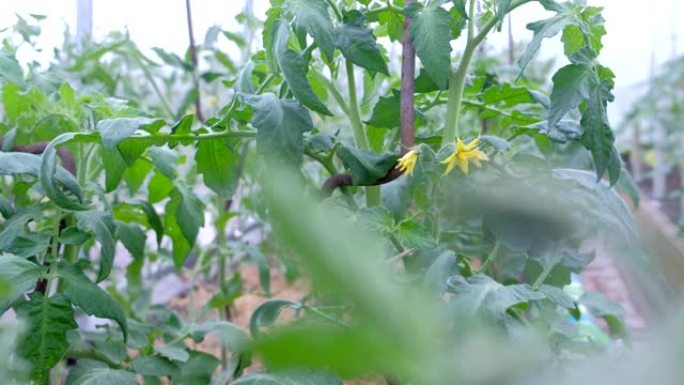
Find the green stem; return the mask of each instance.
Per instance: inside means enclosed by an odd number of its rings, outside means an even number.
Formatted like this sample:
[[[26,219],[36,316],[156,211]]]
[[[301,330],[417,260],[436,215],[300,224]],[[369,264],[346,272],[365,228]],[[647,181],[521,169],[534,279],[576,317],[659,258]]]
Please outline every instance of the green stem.
[[[468,34],[466,45],[460,63],[456,70],[451,73],[449,81],[449,91],[448,96],[446,125],[443,132],[442,141],[442,146],[446,145],[454,141],[456,137],[460,136],[460,127],[461,103],[465,86],[465,81],[469,65],[471,61],[476,48],[480,45],[487,35],[499,22],[498,18],[493,18],[484,25],[477,35],[475,35],[475,0],[471,0],[469,4],[469,11]],[[510,12],[516,8],[533,0],[517,0],[512,2],[509,11]]]
[[[487,257],[483,263],[478,271],[479,272],[486,272],[486,271],[494,261],[496,258],[500,249],[500,243],[497,241],[495,244],[493,249]]]
[[[313,307],[308,306],[304,305],[303,308],[306,311],[310,311],[310,312],[315,314],[322,318],[332,322],[340,326],[342,326],[346,328],[350,327],[350,325],[339,319],[330,316]]]
[[[132,56],[135,61],[142,70],[145,77],[148,82],[152,87],[155,93],[159,99],[162,107],[170,118],[175,116],[169,103],[164,95],[159,88],[157,84],[149,70],[144,64],[140,58],[138,52],[135,52]]]
[[[370,9],[366,11],[366,17],[372,17],[377,15],[383,12],[390,11],[401,14],[403,12],[402,8],[389,4],[387,6],[374,8]]]
[[[125,140],[144,141],[198,141],[231,138],[252,138],[256,137],[256,132],[252,131],[224,131],[222,132],[216,132],[205,134],[196,135],[190,134],[157,134],[146,136],[131,136]]]
[[[345,61],[349,94],[349,102],[348,107],[356,144],[361,150],[369,150],[370,148],[368,140],[362,124],[358,108],[358,101],[356,91],[356,85],[353,64],[347,60]],[[366,192],[366,202],[368,207],[376,206],[380,204],[381,198],[380,186],[369,186],[365,188]]]
[[[320,73],[318,71],[312,70],[312,73],[316,79],[322,83],[328,90],[330,92],[345,115],[350,116],[349,108],[342,95],[332,82]]]
[[[326,0],[327,2],[333,10],[334,13],[339,22],[343,20],[343,16],[339,9],[335,3],[334,0]]]
[[[553,269],[554,266],[551,266],[544,269],[537,278],[533,284],[532,287],[533,290],[538,290],[542,285]]]
[[[272,74],[269,74],[260,85],[256,91],[255,94],[261,94],[270,83],[276,76]]]

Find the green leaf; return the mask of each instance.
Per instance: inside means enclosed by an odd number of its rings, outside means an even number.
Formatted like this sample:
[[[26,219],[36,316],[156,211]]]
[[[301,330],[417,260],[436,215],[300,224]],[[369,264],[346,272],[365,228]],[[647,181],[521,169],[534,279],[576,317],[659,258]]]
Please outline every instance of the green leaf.
[[[101,149],[102,163],[105,173],[105,192],[113,192],[119,185],[123,177],[128,165],[117,147],[110,149],[104,147]]]
[[[15,57],[9,55],[3,52],[0,52],[0,79],[23,87],[24,81],[24,76],[23,71],[21,67]]]
[[[200,228],[204,225],[204,205],[190,189],[182,186],[177,186],[175,192],[171,195],[177,195],[180,199],[180,203],[177,212],[177,222],[187,240],[193,245],[195,241]]]
[[[29,175],[38,179],[40,173],[41,165],[41,157],[37,155],[15,152],[0,152],[0,175]],[[54,179],[77,197],[81,198],[81,190],[76,178],[61,166],[57,166],[56,171],[54,175]]]
[[[552,79],[553,83],[553,89],[550,98],[551,104],[548,116],[548,127],[554,127],[563,117],[567,112],[579,106],[582,101],[589,98],[591,94],[592,85],[592,78],[594,78],[594,73],[589,66],[581,64],[570,64],[558,70]]]
[[[263,184],[274,234],[290,250],[297,255],[303,269],[307,269],[317,292],[330,293],[334,297],[354,304],[354,323],[348,328],[329,322],[304,322],[283,332],[274,331],[265,335],[260,335],[255,350],[273,368],[297,367],[328,368],[350,377],[382,368],[384,374],[398,378],[411,377],[401,381],[408,383],[451,383],[438,373],[428,373],[411,369],[434,362],[443,354],[443,350],[435,346],[438,327],[435,322],[439,317],[430,300],[415,291],[409,293],[400,289],[395,274],[391,273],[385,261],[385,241],[379,239],[360,226],[350,223],[342,212],[312,201],[297,184],[288,182],[292,176],[288,171],[272,167]]]
[[[469,17],[466,10],[466,1],[468,0],[453,0],[454,6],[460,16],[465,19],[469,19]]]
[[[378,72],[389,76],[386,62],[379,50],[374,36],[371,30],[363,25],[362,17],[350,11],[345,17],[345,22],[336,30],[336,45],[340,50],[345,58],[353,63],[366,69],[371,72]]]
[[[273,93],[267,93],[256,96],[246,96],[246,102],[253,108],[254,112],[251,123],[257,128],[257,150],[261,155],[278,156],[280,160],[293,164],[300,164],[304,146],[303,134],[313,129],[313,124],[308,111],[295,101],[278,99]]]
[[[93,368],[88,370],[76,379],[71,385],[137,385],[138,383],[135,374],[129,371],[120,369],[100,368]]]
[[[67,331],[79,327],[74,320],[74,313],[71,305],[63,295],[58,293],[48,298],[37,292],[29,294],[29,300],[22,302],[15,306],[15,310],[19,319],[26,323],[27,332],[23,334],[17,349],[18,356],[32,364],[31,373],[31,378],[38,384],[46,383],[50,369],[58,363],[69,346],[66,335]]]
[[[617,150],[614,146],[615,138],[608,120],[607,103],[613,100],[612,90],[614,83],[614,74],[605,67],[597,66],[598,73],[592,79],[592,86],[588,100],[582,112],[582,118],[580,123],[584,129],[581,141],[584,146],[591,151],[598,180],[602,178],[607,170],[611,186],[618,181],[622,167],[621,159]]]
[[[107,149],[112,149],[125,139],[133,135],[137,130],[146,128],[154,132],[166,123],[162,120],[139,117],[137,118],[122,118],[106,119],[102,120],[97,123],[97,129],[100,133],[104,147]]]
[[[202,384],[210,384],[213,372],[220,365],[220,361],[212,355],[205,353],[196,351],[192,351],[188,360],[180,365],[180,372],[172,378],[171,385]]]
[[[173,182],[166,176],[158,170],[153,173],[148,186],[148,199],[151,204],[157,203],[166,199],[170,196],[174,189]]]
[[[479,274],[466,278],[459,276],[452,277],[448,282],[449,288],[456,296],[455,300],[458,307],[463,310],[469,312],[482,311],[489,316],[501,319],[505,316],[506,312],[510,307],[528,302],[534,300],[540,300],[546,298],[544,294],[538,292],[533,290],[527,285],[520,284],[505,286],[495,281],[488,276]]]
[[[4,254],[0,256],[0,280],[11,283],[9,292],[1,297],[0,306],[0,315],[4,313],[10,306],[26,292],[33,288],[36,282],[41,276],[42,272],[38,265],[23,258],[8,254]]]
[[[332,114],[324,104],[313,91],[307,79],[306,74],[307,64],[303,57],[298,53],[288,48],[288,41],[290,36],[290,32],[286,23],[281,20],[275,36],[274,47],[275,57],[286,81],[295,98],[305,106],[324,115],[332,116]]]
[[[395,165],[398,159],[398,155],[387,152],[380,154],[365,150],[360,149],[353,147],[343,146],[338,150],[337,155],[343,162],[346,168],[350,170],[352,177],[352,182],[356,185],[370,185],[376,182],[387,174]]]
[[[638,186],[635,181],[627,170],[623,168],[621,172],[615,188],[623,194],[629,197],[633,204],[635,208],[639,208],[640,202],[640,191]]]
[[[177,212],[181,202],[180,194],[174,193],[165,208],[164,222],[164,226],[166,233],[172,241],[172,255],[174,263],[177,269],[180,269],[183,265],[193,246],[187,239],[183,233],[177,220]]]
[[[34,221],[43,217],[41,209],[36,208],[26,208],[18,211],[4,223],[4,227],[0,233],[0,251],[7,250],[17,237],[23,233],[26,226],[29,222]]]
[[[301,303],[286,300],[272,299],[264,302],[255,309],[250,318],[250,332],[253,338],[259,335],[261,327],[269,326],[273,324],[284,309],[289,309],[298,310],[302,308]]]
[[[221,140],[216,140],[200,141],[195,156],[195,160],[197,164],[197,171],[203,175],[204,184],[213,190],[216,194],[225,199],[232,197],[238,184],[238,167],[240,155],[233,148],[228,138]]]
[[[313,38],[315,42],[326,56],[328,60],[332,60],[335,46],[334,28],[328,10],[328,3],[324,1],[314,0],[287,0],[284,7],[294,15],[294,22],[295,28],[304,28]]]
[[[281,9],[282,8],[274,6],[269,9],[266,13],[266,18],[262,33],[262,37],[264,44],[265,57],[269,70],[275,74],[279,74],[279,68],[275,53],[275,36],[280,25]]]
[[[135,259],[140,260],[144,260],[144,252],[146,237],[142,229],[137,225],[120,221],[115,221],[116,231],[116,238],[120,240],[133,257]]]
[[[527,66],[541,46],[542,40],[546,38],[550,38],[561,32],[566,26],[572,22],[572,10],[569,2],[562,5],[555,3],[555,1],[546,1],[542,3],[547,10],[556,11],[558,14],[548,19],[532,22],[527,25],[527,29],[534,32],[533,37],[522,56],[520,58],[518,62],[521,75]]]
[[[171,345],[160,347],[155,347],[155,351],[161,355],[175,361],[182,362],[186,362],[190,357],[190,355],[185,347],[180,345],[179,346]]]
[[[627,330],[623,320],[624,311],[620,305],[607,299],[600,293],[593,292],[595,293],[585,293],[580,299],[580,304],[586,306],[590,313],[596,317],[603,318],[607,323],[611,333],[611,335],[622,338],[627,337]]]
[[[412,17],[410,32],[411,39],[416,49],[416,53],[427,72],[436,84],[441,88],[446,87],[451,69],[451,63],[450,58],[451,50],[450,39],[451,35],[450,26],[451,18],[448,12],[435,3],[424,8],[416,15]]]
[[[497,104],[506,107],[514,107],[521,104],[532,104],[537,102],[532,95],[531,90],[525,87],[521,87],[513,86],[508,83],[504,83],[503,85],[490,87],[485,90],[481,95],[481,99],[484,104]]]
[[[170,180],[174,180],[177,174],[177,165],[179,156],[177,152],[165,147],[154,147],[149,150],[149,154],[151,157],[155,168],[165,175]]]
[[[46,147],[42,155],[40,170],[40,182],[47,195],[54,203],[63,208],[69,210],[86,210],[89,208],[81,203],[82,199],[77,181],[74,186],[64,186],[76,196],[76,200],[71,199],[58,187],[57,183],[59,180],[58,174],[59,174],[56,157],[57,153],[57,146],[73,140],[77,134],[71,133],[67,133],[59,136],[51,141]]]
[[[131,364],[131,367],[135,372],[145,376],[152,376],[156,377],[167,376],[173,376],[177,374],[179,369],[177,365],[171,361],[158,355],[151,356],[139,356],[135,358]]]
[[[303,373],[295,372],[293,373],[272,374],[260,373],[252,373],[242,377],[231,384],[235,385],[341,385],[344,383],[338,378],[330,374],[321,372]]]
[[[75,227],[69,227],[60,233],[59,240],[60,243],[68,245],[79,246],[83,245],[91,236],[87,233],[81,231]]]
[[[258,247],[251,245],[246,245],[245,247],[247,253],[252,260],[257,266],[259,271],[259,276],[261,285],[264,292],[266,296],[270,296],[270,281],[271,283],[270,274],[270,267],[268,262],[268,258],[261,252]]]
[[[375,105],[370,119],[365,122],[368,125],[381,128],[392,128],[400,126],[400,95],[394,91],[391,96],[386,96],[380,97]]]
[[[575,301],[561,288],[549,285],[540,285],[539,292],[543,293],[548,299],[557,304],[567,309],[574,309],[576,306]]]
[[[77,220],[77,224],[80,229],[93,233],[96,239],[100,244],[101,248],[100,253],[100,265],[96,282],[100,282],[109,276],[113,263],[115,251],[115,243],[114,238],[115,226],[111,215],[97,210],[87,210],[89,211],[76,212],[75,216]]]
[[[191,250],[195,242],[199,229],[204,223],[204,210],[202,202],[188,189],[178,185],[171,195],[171,199],[166,207],[165,226],[167,233],[171,239],[173,244],[173,258],[176,268],[180,269]]]
[[[101,318],[109,319],[114,321],[120,326],[123,333],[124,341],[128,339],[128,331],[126,317],[120,305],[115,301],[113,297],[94,283],[87,277],[83,273],[78,267],[61,262],[57,266],[57,271],[60,277],[64,278],[63,285],[63,294],[68,298],[70,302],[80,307],[86,313]]]
[[[15,238],[7,251],[17,256],[27,258],[35,256],[46,251],[49,246],[50,236],[44,233],[26,233],[28,234],[21,235]]]
[[[153,206],[149,202],[142,200],[136,199],[131,201],[128,203],[141,206],[142,209],[146,216],[148,224],[155,232],[157,239],[157,243],[160,244],[164,233],[163,226],[160,218]]]
[[[135,163],[124,171],[123,177],[132,195],[136,193],[140,188],[143,184],[148,175],[153,168],[152,162],[147,159],[142,158],[135,161]]]

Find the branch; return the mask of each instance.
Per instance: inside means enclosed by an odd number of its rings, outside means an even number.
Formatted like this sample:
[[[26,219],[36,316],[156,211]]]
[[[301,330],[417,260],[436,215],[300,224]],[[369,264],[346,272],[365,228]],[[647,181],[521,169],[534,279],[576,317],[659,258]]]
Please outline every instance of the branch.
[[[401,113],[400,122],[401,120],[400,131],[401,140],[400,147],[400,155],[407,153],[414,145],[414,128],[415,116],[414,101],[415,79],[415,50],[410,38],[410,18],[405,16],[403,31],[402,54],[402,68],[400,97]],[[329,197],[337,187],[354,186],[350,173],[343,173],[334,175],[327,179],[322,188],[323,197]],[[395,180],[403,174],[400,170],[393,166],[385,176],[370,184],[358,184],[364,186],[376,186],[386,184]],[[404,3],[408,6],[413,0],[408,0]]]

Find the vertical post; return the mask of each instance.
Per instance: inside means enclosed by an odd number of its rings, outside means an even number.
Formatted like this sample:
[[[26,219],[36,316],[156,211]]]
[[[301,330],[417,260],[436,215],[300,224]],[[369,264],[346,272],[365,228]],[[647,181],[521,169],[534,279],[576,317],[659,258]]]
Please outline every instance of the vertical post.
[[[194,36],[190,0],[185,0],[187,20],[187,27],[189,39],[189,48],[192,67],[192,73],[196,94],[195,103],[196,116],[199,121],[204,121],[201,105],[201,94],[198,71],[198,64],[197,51]]]
[[[83,43],[92,37],[93,4],[92,0],[76,0],[77,21],[76,28],[76,37],[78,48],[82,47]]]
[[[414,133],[415,111],[414,102],[415,80],[415,48],[411,42],[410,33],[410,27],[411,21],[409,17],[405,16],[404,20],[402,50],[402,64],[400,100],[401,100],[400,114],[401,128],[400,126],[401,144],[400,152],[402,155],[411,150],[414,144]],[[404,5],[409,6],[414,0],[406,0]]]

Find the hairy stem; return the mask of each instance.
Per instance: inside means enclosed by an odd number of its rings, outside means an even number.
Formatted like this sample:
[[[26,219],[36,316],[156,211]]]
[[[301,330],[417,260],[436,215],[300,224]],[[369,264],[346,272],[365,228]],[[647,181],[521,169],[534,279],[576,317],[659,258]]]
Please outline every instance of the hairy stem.
[[[358,108],[358,101],[356,91],[356,85],[353,64],[347,60],[345,62],[348,85],[349,99],[348,109],[351,122],[357,147],[363,150],[369,150],[370,148],[368,140],[362,124]],[[376,206],[380,204],[381,198],[380,188],[377,186],[368,186],[366,189],[366,202],[368,207]]]
[[[499,22],[498,18],[493,18],[486,23],[481,29],[477,35],[475,35],[475,4],[476,0],[471,0],[469,6],[468,39],[460,62],[456,70],[451,73],[449,81],[449,91],[447,105],[447,112],[446,125],[443,132],[442,139],[442,146],[446,145],[454,141],[456,137],[460,136],[460,129],[461,103],[465,86],[465,81],[469,65],[471,61],[476,48],[480,45],[487,35]],[[532,1],[533,0],[515,0],[510,5],[509,12],[522,5]]]

